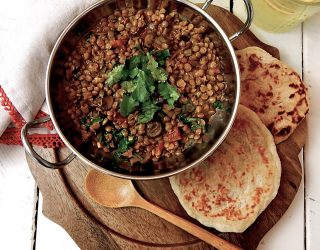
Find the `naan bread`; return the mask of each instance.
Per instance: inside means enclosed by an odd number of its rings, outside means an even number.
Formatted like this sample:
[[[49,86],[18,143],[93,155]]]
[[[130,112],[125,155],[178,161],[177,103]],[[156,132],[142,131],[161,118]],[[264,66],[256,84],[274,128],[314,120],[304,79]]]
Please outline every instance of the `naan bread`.
[[[273,57],[265,51],[257,47],[249,47],[236,52],[241,72],[241,96],[240,103],[248,107],[252,110],[256,112],[262,121],[272,133],[277,144],[287,139],[298,125],[305,117],[309,109],[309,103],[307,95],[307,89],[298,74],[284,63]]]
[[[244,106],[240,105],[236,119],[232,128],[226,139],[216,151],[202,163],[191,169],[169,178],[171,185],[181,204],[190,216],[196,219],[201,223],[209,227],[213,227],[221,232],[243,232],[255,221],[258,216],[276,196],[280,184],[281,168],[280,161],[278,156],[272,135],[254,112]]]

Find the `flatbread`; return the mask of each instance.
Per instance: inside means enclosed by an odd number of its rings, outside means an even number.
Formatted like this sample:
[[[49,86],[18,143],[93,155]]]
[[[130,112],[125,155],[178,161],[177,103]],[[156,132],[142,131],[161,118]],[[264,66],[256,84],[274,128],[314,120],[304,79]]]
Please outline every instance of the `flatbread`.
[[[273,57],[265,51],[257,47],[249,47],[236,52],[241,72],[241,96],[240,103],[248,107],[252,110],[256,112],[262,121],[272,133],[277,144],[287,139],[299,124],[305,117],[309,109],[309,102],[307,94],[307,89],[300,77],[296,72],[284,63]]]
[[[173,190],[183,207],[190,216],[196,219],[205,226],[212,227],[222,232],[236,232],[240,233],[246,230],[275,197],[279,188],[281,172],[281,166],[272,135],[254,112],[244,106],[240,105],[235,122],[230,132],[225,140],[214,153],[199,165],[180,174],[170,177],[170,182]]]

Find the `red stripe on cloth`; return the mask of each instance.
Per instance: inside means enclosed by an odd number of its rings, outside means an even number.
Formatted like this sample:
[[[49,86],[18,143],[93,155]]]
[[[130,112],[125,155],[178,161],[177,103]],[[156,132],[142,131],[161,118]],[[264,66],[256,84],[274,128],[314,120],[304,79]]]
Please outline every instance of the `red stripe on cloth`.
[[[9,99],[6,94],[2,87],[0,85],[0,105],[3,106],[6,111],[8,111],[15,128],[7,128],[0,138],[0,144],[17,145],[22,145],[20,133],[21,129],[26,122],[25,121]],[[33,134],[28,136],[29,141],[33,145],[41,146],[47,148],[56,148],[64,146],[64,144],[60,138],[57,134]],[[38,126],[41,127],[45,127],[50,130],[53,130],[53,125],[51,121],[50,121]],[[36,117],[36,119],[47,116],[46,112],[40,111],[39,112]]]
[[[2,87],[0,85],[0,105],[3,106],[6,111],[8,111],[12,121],[14,123],[15,127],[20,128],[25,124],[25,121],[20,114],[16,109],[5,93]]]
[[[63,147],[64,145],[58,134],[30,134],[32,135],[28,135],[28,139],[31,144],[35,146],[41,146],[45,148],[56,148]],[[8,128],[2,135],[0,138],[0,142],[1,144],[14,145],[22,145],[21,138],[21,134],[20,136],[21,130],[18,128]]]
[[[53,130],[54,127],[52,122],[51,121],[44,123],[38,127],[45,127],[49,130]],[[37,119],[48,116],[48,114],[40,110],[36,116],[35,119]]]

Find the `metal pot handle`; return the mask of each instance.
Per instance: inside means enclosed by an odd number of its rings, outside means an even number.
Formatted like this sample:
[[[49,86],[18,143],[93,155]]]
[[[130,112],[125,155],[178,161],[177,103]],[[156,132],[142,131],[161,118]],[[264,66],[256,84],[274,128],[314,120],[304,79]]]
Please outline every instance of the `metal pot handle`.
[[[29,142],[27,137],[28,133],[28,129],[34,126],[39,124],[44,123],[50,120],[50,116],[46,116],[46,117],[41,118],[30,122],[24,125],[24,126],[21,131],[21,135],[22,143],[27,153],[34,159],[38,162],[45,167],[52,169],[58,169],[71,162],[76,156],[76,155],[72,153],[65,159],[61,161],[54,163],[52,163],[44,159],[37,153],[35,151],[32,146]]]
[[[247,12],[247,17],[246,21],[241,29],[237,32],[231,36],[230,35],[229,39],[231,42],[238,38],[239,36],[248,30],[252,22],[253,18],[254,10],[253,12],[253,7],[251,1],[252,0],[243,0],[245,4]],[[213,1],[214,0],[206,0],[206,1],[202,7],[203,10],[205,10],[210,6]]]

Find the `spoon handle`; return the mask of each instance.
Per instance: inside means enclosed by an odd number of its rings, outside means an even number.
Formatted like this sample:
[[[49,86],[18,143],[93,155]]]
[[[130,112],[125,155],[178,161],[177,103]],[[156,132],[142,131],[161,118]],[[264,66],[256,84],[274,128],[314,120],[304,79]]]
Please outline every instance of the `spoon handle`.
[[[238,250],[243,249],[221,238],[194,224],[168,211],[149,202],[140,197],[134,201],[134,206],[147,210],[180,228],[189,233],[204,241],[209,244],[218,249],[225,250]]]

